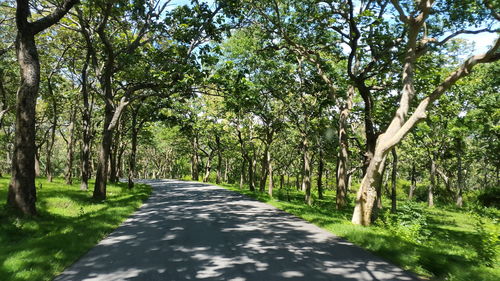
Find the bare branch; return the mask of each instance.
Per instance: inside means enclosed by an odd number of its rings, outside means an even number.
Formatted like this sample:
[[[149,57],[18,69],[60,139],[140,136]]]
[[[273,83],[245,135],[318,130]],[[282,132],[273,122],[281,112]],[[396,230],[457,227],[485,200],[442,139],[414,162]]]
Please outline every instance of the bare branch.
[[[405,13],[399,2],[399,0],[391,0],[391,2],[399,14],[399,17],[401,21],[407,23],[409,20],[409,18]]]
[[[55,11],[48,15],[32,23],[31,22],[32,30],[33,34],[36,34],[44,30],[58,22],[61,18],[65,16],[68,11],[76,4],[80,1],[78,0],[65,0],[62,6],[55,9]]]

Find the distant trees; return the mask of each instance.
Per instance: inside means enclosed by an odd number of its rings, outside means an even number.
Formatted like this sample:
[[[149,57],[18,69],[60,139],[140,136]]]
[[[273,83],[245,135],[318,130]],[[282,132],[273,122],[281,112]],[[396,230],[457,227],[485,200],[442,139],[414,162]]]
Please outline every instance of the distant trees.
[[[199,1],[167,9],[168,1],[80,1],[66,1],[58,8],[47,1],[39,1],[40,9],[29,8],[28,1],[17,1],[17,21],[13,21],[14,1],[7,1],[0,6],[0,118],[1,173],[9,173],[7,166],[14,163],[8,203],[30,215],[35,214],[36,193],[34,181],[36,173],[49,177],[64,175],[70,185],[79,176],[81,190],[88,190],[89,180],[95,177],[94,200],[106,199],[106,182],[126,178],[131,189],[136,177],[188,177],[195,180],[235,183],[277,197],[296,189],[308,204],[313,205],[315,200],[330,200],[337,209],[354,207],[352,222],[368,226],[377,216],[384,195],[391,197],[391,210],[396,212],[398,199],[425,200],[431,206],[444,202],[461,206],[470,191],[496,188],[499,180],[498,113],[498,39],[485,54],[465,57],[473,48],[460,34],[497,33],[498,16],[492,7],[472,0],[460,4],[441,1],[297,1],[293,0],[257,1],[221,1],[209,4]],[[16,50],[21,72],[12,71]],[[21,79],[17,102],[14,98],[19,74]],[[35,35],[42,50],[38,56]],[[352,194],[360,185],[355,199]]]

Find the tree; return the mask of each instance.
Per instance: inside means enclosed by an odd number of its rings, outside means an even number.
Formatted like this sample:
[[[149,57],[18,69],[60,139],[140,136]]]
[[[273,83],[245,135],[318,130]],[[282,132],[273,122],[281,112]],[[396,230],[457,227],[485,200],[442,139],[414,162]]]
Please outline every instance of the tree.
[[[12,175],[10,183],[7,204],[27,215],[37,215],[35,204],[36,200],[35,175],[34,163],[35,155],[35,106],[39,88],[40,80],[40,64],[35,40],[35,36],[58,22],[79,0],[65,0],[60,7],[56,7],[52,13],[32,22],[28,21],[31,14],[29,0],[17,0],[16,17],[16,25],[18,31],[16,41],[16,50],[18,61],[20,68],[21,84],[17,93],[16,112],[16,133],[14,147],[14,153],[12,161]]]
[[[367,169],[356,198],[356,204],[353,214],[352,222],[356,224],[367,225],[371,223],[377,192],[381,184],[381,176],[383,172],[386,156],[405,136],[418,122],[426,118],[426,111],[436,100],[460,79],[470,74],[473,67],[478,64],[492,62],[500,59],[500,54],[498,50],[500,46],[500,40],[496,40],[493,46],[486,53],[473,56],[464,61],[462,65],[453,71],[432,90],[426,93],[412,113],[410,111],[411,105],[416,96],[414,75],[417,59],[426,53],[431,45],[438,46],[443,44],[451,38],[440,41],[425,34],[421,35],[433,8],[434,1],[417,1],[410,12],[406,11],[398,0],[391,0],[398,14],[399,19],[407,30],[405,54],[403,60],[402,71],[400,75],[402,86],[400,102],[394,116],[386,130],[377,139],[374,156]],[[433,9],[441,9],[439,15],[447,15],[456,11],[453,5],[449,6],[439,3]],[[458,19],[452,24],[459,24],[464,21],[478,21],[486,12],[483,8],[482,14],[475,18]],[[457,34],[466,33],[469,31],[461,30]],[[479,8],[472,3],[469,7]]]

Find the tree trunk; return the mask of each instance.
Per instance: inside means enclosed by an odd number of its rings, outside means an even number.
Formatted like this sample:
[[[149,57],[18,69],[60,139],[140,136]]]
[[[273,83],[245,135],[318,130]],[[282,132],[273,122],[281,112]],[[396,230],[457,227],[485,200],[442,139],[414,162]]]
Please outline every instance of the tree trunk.
[[[303,188],[305,191],[305,203],[309,205],[313,204],[312,203],[311,192],[311,178],[310,180],[311,172],[311,165],[310,161],[311,161],[308,142],[306,138],[304,138],[303,141],[302,145],[303,153]]]
[[[216,183],[219,184],[221,183],[222,175],[222,149],[221,145],[220,136],[216,135],[215,140],[216,138],[217,152],[217,164],[216,179]]]
[[[205,168],[205,174],[203,178],[203,182],[208,182],[210,174],[211,168],[211,163],[213,151],[212,151],[208,157],[207,162]]]
[[[124,168],[123,161],[123,155],[125,151],[125,145],[121,144],[120,145],[117,158],[117,165],[116,176],[117,181],[121,178],[123,178],[123,172]]]
[[[16,107],[16,122],[15,127],[14,150],[12,161],[12,170],[11,179],[8,190],[7,204],[27,215],[37,215],[35,203],[36,199],[35,176],[35,153],[36,149],[35,138],[35,110],[40,80],[40,63],[35,41],[35,35],[56,23],[66,14],[77,1],[75,0],[65,0],[61,7],[57,9],[52,13],[34,22],[27,22],[30,15],[30,8],[29,1],[25,0],[17,0],[16,15],[17,36],[15,41],[17,57],[20,70],[21,84],[17,92]]]
[[[459,138],[458,142],[457,159],[457,183],[458,189],[456,199],[456,205],[459,209],[463,207],[463,198],[464,180],[462,162],[462,142]]]
[[[260,192],[264,192],[265,190],[265,186],[267,181],[268,171],[268,163],[267,163],[269,148],[268,144],[266,142],[265,147],[262,157],[261,166],[261,176],[260,180],[259,189]]]
[[[118,165],[119,149],[120,139],[120,135],[121,123],[122,122],[118,121],[119,123],[118,127],[117,132],[113,134],[113,139],[112,144],[110,150],[110,155],[109,160],[110,163],[109,174],[108,178],[111,183],[115,183],[119,180],[117,179]]]
[[[273,195],[274,182],[273,179],[273,167],[272,162],[271,153],[270,149],[268,149],[266,155],[267,153],[267,162],[269,178],[268,191],[269,196],[272,197]]]
[[[383,194],[382,190],[384,177],[387,173],[385,167],[384,168],[382,171],[381,180],[381,184],[379,184],[376,188],[376,205],[372,212],[372,216],[371,220],[372,222],[375,221],[378,216],[379,212],[383,207],[382,198]]]
[[[67,145],[67,162],[67,167],[65,176],[66,182],[66,184],[71,185],[72,185],[73,173],[74,148],[74,140],[75,122],[76,109],[73,109],[71,114],[69,128],[68,126],[69,134]]]
[[[427,202],[429,207],[433,207],[434,206],[433,193],[435,188],[436,182],[435,184],[436,166],[434,155],[433,155],[431,159],[430,166],[430,171],[429,169],[430,177],[430,184],[428,190],[428,198]]]
[[[94,187],[93,198],[96,200],[106,200],[106,188],[108,176],[108,166],[111,147],[113,139],[113,131],[108,129],[113,117],[113,107],[110,103],[106,103],[105,108],[104,126],[102,134],[102,142],[101,142],[99,158],[96,174],[96,178]]]
[[[369,225],[373,219],[372,217],[373,211],[375,207],[375,202],[377,198],[377,187],[381,184],[384,165],[386,155],[385,155],[379,153],[374,155],[368,167],[361,183],[360,188],[357,193],[356,200],[356,205],[353,214],[352,223],[360,225]]]
[[[192,147],[191,162],[191,176],[192,180],[197,181],[198,181],[199,177],[199,171],[198,169],[199,165],[198,146],[198,141],[197,136],[194,136],[192,139],[191,143]]]
[[[128,182],[128,188],[131,189],[135,186],[134,185],[133,179],[136,178],[136,164],[137,142],[138,133],[137,124],[137,117],[135,114],[132,118],[132,126],[131,147],[131,151],[129,157],[129,161]]]
[[[37,215],[35,204],[36,200],[35,175],[35,113],[36,99],[38,94],[40,78],[40,69],[38,53],[36,48],[34,35],[30,30],[19,29],[16,40],[16,49],[18,62],[20,67],[21,85],[18,90],[16,104],[16,117],[14,145],[14,151],[12,161],[12,172],[7,201],[8,205],[15,208],[28,215]],[[29,14],[28,1],[24,1],[26,4],[27,13]]]
[[[355,88],[351,85],[348,90],[348,95],[347,100],[345,105],[342,109],[339,117],[338,134],[339,144],[339,148],[336,173],[336,183],[337,187],[336,198],[336,209],[343,209],[346,205],[347,188],[348,176],[348,167],[349,151],[347,130],[348,126],[348,117],[352,108],[352,101],[354,94]]]
[[[4,76],[3,69],[0,69],[0,99],[1,103],[0,110],[0,128],[4,127],[3,126],[3,122],[5,115],[10,109],[8,106],[7,101],[7,95],[4,86],[3,81]]]
[[[58,120],[57,111],[57,103],[55,98],[53,95],[52,85],[49,77],[47,84],[48,82],[48,90],[52,100],[53,117],[51,129],[51,134],[50,139],[47,143],[46,160],[45,173],[48,182],[52,182],[53,181],[52,168],[52,156],[53,148],[55,143],[55,139],[57,124],[57,118]]]
[[[254,192],[255,191],[255,187],[254,183],[255,183],[254,173],[254,169],[252,157],[251,158],[248,154],[247,156],[248,166],[248,177],[249,187],[250,191]]]
[[[320,149],[319,153],[318,166],[317,183],[318,193],[318,197],[319,199],[323,199],[323,180],[322,182],[324,168],[323,153],[324,152]]]
[[[90,156],[92,136],[91,133],[91,106],[89,101],[88,82],[88,78],[87,73],[88,67],[90,60],[90,52],[91,51],[87,50],[86,60],[82,68],[81,75],[81,92],[83,101],[82,118],[82,135],[81,168],[81,178],[80,189],[84,191],[88,191],[88,181],[90,177],[91,169],[91,161]]]
[[[224,182],[228,183],[228,178],[230,167],[229,159],[227,157],[225,160],[225,166],[223,180]]]
[[[257,159],[256,150],[254,149],[252,154],[251,159],[253,167],[253,176],[251,180],[252,180],[252,184],[254,188],[255,189],[258,178],[257,170],[257,166],[258,162]]]
[[[391,183],[391,213],[396,213],[397,207],[396,195],[397,181],[397,167],[398,161],[396,147],[391,150],[393,160],[392,164]]]
[[[243,157],[241,167],[240,175],[240,179],[239,188],[242,189],[244,189],[243,188],[245,181],[246,168],[245,164],[247,163],[246,158]]]
[[[416,170],[415,165],[416,164],[412,163],[411,176],[411,180],[410,178],[411,183],[409,191],[408,198],[411,201],[413,198],[414,192],[416,188]]]

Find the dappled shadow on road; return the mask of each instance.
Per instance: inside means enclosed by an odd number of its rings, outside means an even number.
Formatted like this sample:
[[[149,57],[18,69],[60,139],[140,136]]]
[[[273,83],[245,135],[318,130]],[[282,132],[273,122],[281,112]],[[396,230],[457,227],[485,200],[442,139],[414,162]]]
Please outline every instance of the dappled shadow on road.
[[[155,189],[154,193],[141,209],[131,217],[119,228],[55,280],[191,280],[316,280],[418,280],[406,272],[327,232],[266,204],[252,200],[242,195],[209,185],[174,181],[155,181],[150,183]]]

